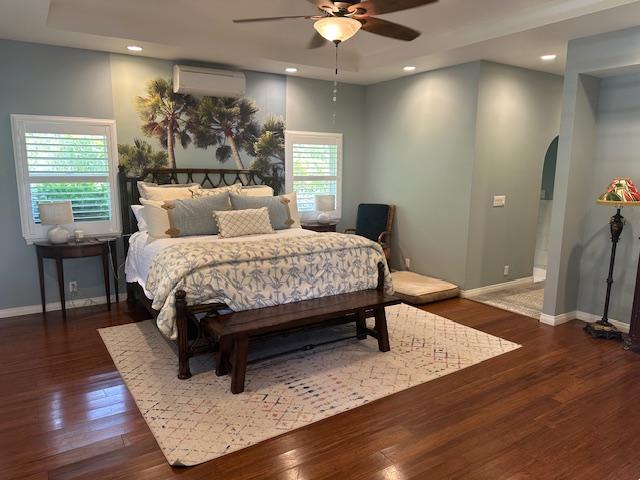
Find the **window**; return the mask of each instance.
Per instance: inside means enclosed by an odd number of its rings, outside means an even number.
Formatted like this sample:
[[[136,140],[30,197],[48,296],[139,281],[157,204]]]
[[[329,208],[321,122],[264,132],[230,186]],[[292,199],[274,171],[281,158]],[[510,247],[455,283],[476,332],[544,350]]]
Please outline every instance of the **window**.
[[[286,150],[286,185],[287,191],[295,191],[297,195],[298,208],[302,218],[310,219],[316,217],[315,204],[315,195],[324,194],[333,194],[336,198],[336,211],[334,215],[338,220],[341,215],[342,146],[342,134],[287,131],[285,136]]]
[[[39,203],[71,199],[74,218],[73,228],[83,229],[87,235],[107,235],[120,233],[120,221],[118,216],[116,183],[117,173],[117,146],[114,121],[79,118],[50,117],[23,115],[11,115],[13,139],[23,236],[29,243],[46,238],[46,233],[50,226],[40,225],[38,210]]]

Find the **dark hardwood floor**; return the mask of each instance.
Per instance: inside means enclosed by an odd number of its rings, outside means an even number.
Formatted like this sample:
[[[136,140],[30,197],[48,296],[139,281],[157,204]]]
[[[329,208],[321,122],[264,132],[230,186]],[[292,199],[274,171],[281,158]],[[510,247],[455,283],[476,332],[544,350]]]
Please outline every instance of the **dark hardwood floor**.
[[[594,340],[585,335],[577,322],[554,328],[538,325],[538,321],[460,298],[428,306],[429,311],[523,345],[521,349],[191,469],[170,468],[121,379],[95,329],[144,319],[146,315],[121,303],[109,314],[99,307],[70,310],[66,324],[56,312],[45,322],[40,314],[0,320],[0,479],[162,479],[178,476],[185,479],[411,479],[631,479],[640,479],[640,355],[622,351],[620,344]]]

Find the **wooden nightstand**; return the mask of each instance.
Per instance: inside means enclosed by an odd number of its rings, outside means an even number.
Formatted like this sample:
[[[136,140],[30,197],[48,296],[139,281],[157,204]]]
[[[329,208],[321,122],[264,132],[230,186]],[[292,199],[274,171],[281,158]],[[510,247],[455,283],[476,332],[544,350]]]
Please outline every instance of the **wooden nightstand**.
[[[304,229],[310,230],[318,232],[336,232],[337,222],[332,222],[327,224],[323,224],[315,222],[311,222],[307,223],[304,223],[300,225]]]
[[[43,258],[50,258],[56,261],[58,284],[63,318],[66,318],[65,287],[63,265],[63,258],[79,258],[97,256],[101,257],[107,303],[108,309],[111,310],[111,297],[109,263],[109,256],[115,272],[117,268],[116,238],[107,240],[93,239],[86,239],[79,242],[71,241],[65,244],[53,244],[49,242],[35,242],[37,256],[42,307],[42,311],[46,314],[45,285],[43,267]],[[116,303],[118,300],[119,290],[118,283],[116,278],[115,285]]]

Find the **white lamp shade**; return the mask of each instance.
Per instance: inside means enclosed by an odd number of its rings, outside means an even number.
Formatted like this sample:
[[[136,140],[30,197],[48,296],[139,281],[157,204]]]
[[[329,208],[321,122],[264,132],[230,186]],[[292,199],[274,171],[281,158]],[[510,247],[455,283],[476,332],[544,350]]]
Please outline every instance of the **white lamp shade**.
[[[358,32],[362,25],[360,22],[354,19],[345,17],[327,17],[316,21],[313,26],[319,34],[326,39],[332,42],[342,42],[347,40],[354,36]]]
[[[63,201],[61,202],[42,203],[38,204],[40,223],[44,225],[61,225],[72,224],[74,220],[71,201]]]
[[[335,211],[335,207],[336,203],[335,195],[315,195],[315,205],[316,211],[321,212],[330,212]]]

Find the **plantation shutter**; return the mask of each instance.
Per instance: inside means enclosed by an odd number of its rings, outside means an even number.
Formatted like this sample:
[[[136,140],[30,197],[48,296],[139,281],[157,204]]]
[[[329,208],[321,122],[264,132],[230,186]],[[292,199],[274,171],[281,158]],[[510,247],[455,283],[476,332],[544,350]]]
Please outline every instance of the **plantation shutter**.
[[[287,175],[289,182],[288,189],[295,191],[297,195],[298,209],[303,216],[311,217],[315,212],[315,195],[331,194],[336,196],[336,204],[338,212],[340,211],[341,156],[342,144],[341,134],[304,133],[287,132],[287,154],[288,158]]]
[[[112,121],[105,121],[56,117],[12,116],[17,169],[24,181],[18,183],[21,190],[21,214],[25,238],[33,240],[43,237],[38,210],[39,203],[69,200],[72,202],[74,225],[88,233],[97,235],[118,233],[119,223],[114,206],[116,199],[115,183],[117,163],[115,152],[115,126]]]
[[[34,222],[39,224],[38,204],[53,201],[71,200],[75,222],[94,221],[110,221],[112,212],[108,178],[109,172],[109,162],[106,135],[39,133],[26,132],[25,137],[28,170],[30,179],[31,207]]]

